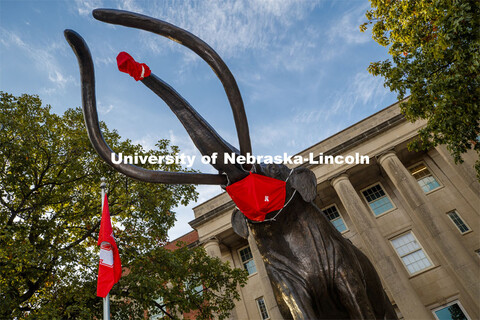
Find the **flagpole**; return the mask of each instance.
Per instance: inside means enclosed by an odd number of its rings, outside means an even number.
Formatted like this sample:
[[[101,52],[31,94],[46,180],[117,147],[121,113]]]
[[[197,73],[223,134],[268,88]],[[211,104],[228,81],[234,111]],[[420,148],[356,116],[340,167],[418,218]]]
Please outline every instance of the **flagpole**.
[[[103,298],[103,319],[106,320],[110,320],[110,309],[109,292],[105,298]],[[102,211],[103,213],[104,199],[105,199],[106,187],[105,177],[102,177],[101,180],[101,186],[100,184],[101,191],[101,195]]]

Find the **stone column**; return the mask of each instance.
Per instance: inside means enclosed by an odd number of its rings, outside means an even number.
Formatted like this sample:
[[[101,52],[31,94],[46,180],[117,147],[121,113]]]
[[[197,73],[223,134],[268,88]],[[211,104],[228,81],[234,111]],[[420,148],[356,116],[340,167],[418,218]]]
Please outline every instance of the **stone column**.
[[[212,257],[217,257],[221,259],[221,255],[220,244],[218,240],[219,239],[213,238],[208,240],[207,240],[204,245],[204,247],[208,255]]]
[[[338,177],[334,178],[331,183],[338,195],[350,218],[361,237],[365,243],[369,256],[373,258],[376,268],[395,301],[402,313],[405,319],[433,319],[433,314],[427,310],[421,302],[419,297],[408,279],[405,275],[406,270],[404,268],[395,256],[393,249],[383,237],[377,227],[373,216],[362,201],[345,173]]]
[[[471,318],[478,319],[480,315],[478,314],[480,297],[480,291],[478,278],[480,271],[478,259],[471,254],[467,250],[458,239],[450,234],[451,232],[445,220],[445,213],[437,211],[429,201],[427,197],[414,178],[401,162],[393,151],[389,151],[378,158],[380,164],[403,198],[405,202],[412,210],[407,210],[414,224],[421,230],[422,230],[432,246],[438,254],[440,262],[445,269],[458,284],[458,288],[462,297],[465,301],[464,306],[470,305],[468,312]]]
[[[249,246],[251,250],[255,263],[259,279],[264,293],[264,300],[265,300],[269,315],[271,319],[282,319],[282,316],[279,310],[277,303],[270,280],[266,271],[265,264],[263,258],[258,249],[258,247],[251,231],[250,230],[248,238]],[[248,318],[254,318],[253,316]]]
[[[221,255],[220,244],[219,240],[215,238],[212,238],[208,240],[203,245],[208,255],[212,257],[217,257],[221,260]],[[214,320],[218,319],[218,315],[216,314],[212,314]]]
[[[446,147],[442,145],[438,145],[440,146],[435,147],[436,150],[447,163],[462,179],[462,180],[467,186],[469,190],[467,191],[473,192],[478,197],[480,194],[480,184],[476,177],[476,173],[473,167],[471,167],[467,164],[463,163],[456,164],[453,159]]]

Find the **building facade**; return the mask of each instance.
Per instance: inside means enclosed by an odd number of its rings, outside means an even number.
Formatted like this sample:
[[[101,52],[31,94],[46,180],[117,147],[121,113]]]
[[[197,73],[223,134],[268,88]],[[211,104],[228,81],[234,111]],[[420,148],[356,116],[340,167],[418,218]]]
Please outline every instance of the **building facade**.
[[[480,187],[473,168],[476,157],[476,153],[466,154],[464,164],[456,165],[444,147],[437,147],[425,152],[412,152],[407,150],[407,143],[415,137],[423,122],[410,123],[400,114],[399,105],[394,104],[338,133],[299,153],[303,157],[323,155],[324,161],[328,161],[328,156],[352,156],[356,154],[368,156],[369,164],[304,164],[315,173],[317,180],[317,205],[342,235],[350,240],[371,259],[400,318],[409,319],[480,319],[479,305],[480,301],[480,244],[479,229]],[[236,307],[232,312],[231,319],[282,319],[261,257],[251,236],[246,241],[234,233],[230,221],[234,204],[225,192],[194,208],[195,219],[189,223],[198,233],[198,243],[204,246],[208,254],[218,257],[238,268],[244,268],[250,273],[247,285],[239,289],[242,300],[236,303]]]

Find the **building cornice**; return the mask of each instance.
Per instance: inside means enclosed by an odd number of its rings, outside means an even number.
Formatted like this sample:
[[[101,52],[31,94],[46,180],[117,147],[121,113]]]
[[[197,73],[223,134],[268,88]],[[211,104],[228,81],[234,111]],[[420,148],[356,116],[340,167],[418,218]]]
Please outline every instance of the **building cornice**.
[[[365,141],[370,139],[388,130],[406,120],[403,114],[399,114],[384,122],[342,143],[324,152],[323,151],[323,155],[338,155],[360,144]],[[309,168],[317,165],[307,163],[301,166]],[[316,156],[318,157],[313,158],[314,160],[318,160],[320,156]]]
[[[212,219],[218,216],[224,212],[225,211],[231,209],[233,209],[235,206],[234,202],[230,200],[230,201],[224,204],[223,204],[216,208],[200,216],[189,222],[190,226],[195,229],[207,221]]]

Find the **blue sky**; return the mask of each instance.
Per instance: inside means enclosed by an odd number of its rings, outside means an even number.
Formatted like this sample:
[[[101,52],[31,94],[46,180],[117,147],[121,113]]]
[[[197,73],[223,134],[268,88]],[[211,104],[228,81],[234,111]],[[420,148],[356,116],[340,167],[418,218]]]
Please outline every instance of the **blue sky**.
[[[123,136],[151,149],[159,138],[168,138],[187,155],[199,155],[184,129],[162,101],[143,85],[117,69],[115,57],[121,51],[129,52],[138,62],[145,62],[155,74],[171,85],[193,105],[227,141],[238,147],[231,111],[221,84],[207,64],[190,51],[168,39],[142,31],[109,25],[95,20],[90,13],[95,8],[113,8],[138,12],[173,23],[199,36],[218,52],[235,76],[244,100],[255,155],[295,154],[395,102],[396,96],[383,87],[383,81],[367,73],[369,62],[387,59],[387,51],[372,40],[369,32],[361,33],[358,27],[364,20],[370,2],[361,0],[333,1],[254,0],[250,1],[108,1],[98,0],[76,1],[0,1],[0,90],[17,95],[24,93],[37,94],[58,113],[81,104],[78,62],[63,36],[63,29],[73,29],[83,36],[90,48],[95,64],[99,117]],[[191,230],[187,222],[194,218],[191,206],[177,208],[177,225],[169,232],[171,240]],[[198,204],[221,192],[218,186],[200,186]],[[215,172],[213,168],[196,161],[194,168],[207,172]]]

